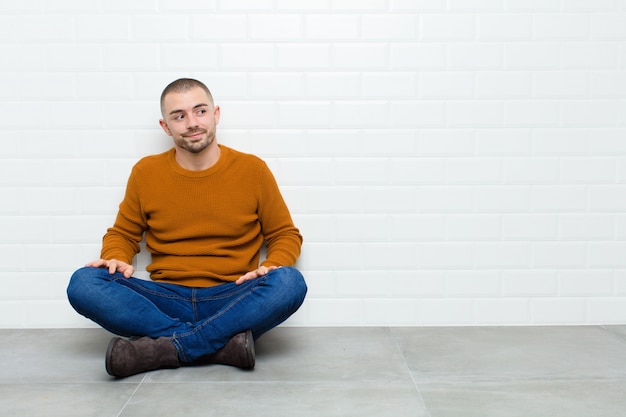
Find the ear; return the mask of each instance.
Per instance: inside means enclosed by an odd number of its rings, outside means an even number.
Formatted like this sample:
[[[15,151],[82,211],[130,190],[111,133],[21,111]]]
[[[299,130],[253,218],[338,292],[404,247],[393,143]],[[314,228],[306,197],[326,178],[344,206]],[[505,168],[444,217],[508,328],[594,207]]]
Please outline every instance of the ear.
[[[215,106],[214,109],[214,115],[215,125],[218,125],[219,123],[221,111],[219,106]]]
[[[168,127],[166,123],[162,118],[161,120],[160,118],[159,123],[161,127],[168,136],[172,136],[171,132]]]

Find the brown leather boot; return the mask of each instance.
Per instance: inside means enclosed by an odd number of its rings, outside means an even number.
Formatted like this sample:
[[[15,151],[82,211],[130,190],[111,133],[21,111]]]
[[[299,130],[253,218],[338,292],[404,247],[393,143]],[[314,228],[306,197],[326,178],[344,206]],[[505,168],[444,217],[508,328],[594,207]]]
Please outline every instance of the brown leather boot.
[[[211,364],[220,364],[233,366],[244,369],[253,369],[255,365],[255,353],[253,333],[249,330],[233,336],[225,346],[216,352],[201,358],[193,363],[198,365]]]
[[[170,338],[162,337],[155,339],[144,337],[134,340],[127,340],[116,337],[111,340],[107,348],[105,364],[106,370],[110,375],[118,377],[127,377],[136,374],[153,370],[165,368],[176,368],[180,366],[177,349]]]

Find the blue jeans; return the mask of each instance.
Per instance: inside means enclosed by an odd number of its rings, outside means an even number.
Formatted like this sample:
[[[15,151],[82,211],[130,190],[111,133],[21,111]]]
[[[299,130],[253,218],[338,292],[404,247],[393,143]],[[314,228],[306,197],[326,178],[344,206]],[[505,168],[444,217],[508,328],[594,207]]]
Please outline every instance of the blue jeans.
[[[303,303],[307,288],[303,277],[297,269],[290,267],[281,267],[263,276],[239,285],[229,283],[207,288],[197,288],[124,277],[119,273],[111,274],[104,268],[83,267],[72,275],[67,291],[69,301],[76,311],[111,332],[123,336],[171,337],[178,351],[180,360],[184,362],[192,362],[221,348],[236,334],[250,329],[256,338],[284,321],[296,311]]]

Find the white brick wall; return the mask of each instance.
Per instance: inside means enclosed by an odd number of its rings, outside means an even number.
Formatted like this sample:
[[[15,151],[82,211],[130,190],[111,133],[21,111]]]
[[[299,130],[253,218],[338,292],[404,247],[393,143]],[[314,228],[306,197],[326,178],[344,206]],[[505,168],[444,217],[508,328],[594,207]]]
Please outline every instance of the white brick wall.
[[[264,158],[274,171],[305,240],[300,266],[311,288],[305,305],[288,323],[295,325],[498,325],[626,323],[626,1],[618,0],[178,0],[105,1],[85,0],[0,1],[0,195],[0,327],[77,327],[93,325],[72,311],[65,298],[66,282],[75,268],[98,256],[101,236],[113,220],[131,167],[138,158],[170,148],[170,139],[160,132],[158,98],[163,87],[176,77],[191,76],[206,81],[222,108],[219,141]],[[146,257],[138,257],[137,266],[145,267]]]

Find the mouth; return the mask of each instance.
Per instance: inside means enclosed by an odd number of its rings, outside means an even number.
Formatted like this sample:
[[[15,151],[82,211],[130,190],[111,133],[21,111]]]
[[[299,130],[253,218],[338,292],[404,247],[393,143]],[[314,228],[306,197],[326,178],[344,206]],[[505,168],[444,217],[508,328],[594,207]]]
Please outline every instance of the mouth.
[[[200,131],[196,131],[183,134],[183,137],[187,138],[196,139],[200,138],[200,137],[206,133],[206,131],[202,131],[204,130]]]

